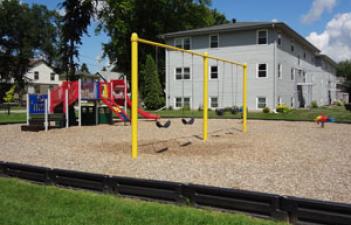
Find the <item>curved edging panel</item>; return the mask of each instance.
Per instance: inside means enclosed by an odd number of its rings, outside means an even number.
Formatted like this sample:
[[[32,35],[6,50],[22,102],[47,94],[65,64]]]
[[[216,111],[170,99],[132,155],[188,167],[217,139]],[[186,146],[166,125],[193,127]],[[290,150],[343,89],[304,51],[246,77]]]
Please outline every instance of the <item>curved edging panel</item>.
[[[215,209],[246,213],[255,216],[272,219],[286,221],[293,224],[336,225],[351,225],[351,205],[339,203],[329,202],[286,196],[234,189],[222,188],[191,184],[186,184],[174,182],[167,182],[150,180],[106,175],[50,168],[14,163],[4,162],[0,161],[0,176],[14,177],[45,184],[54,184],[59,186],[83,189],[102,192],[106,192],[121,195],[174,203],[186,204],[197,207],[209,207]]]

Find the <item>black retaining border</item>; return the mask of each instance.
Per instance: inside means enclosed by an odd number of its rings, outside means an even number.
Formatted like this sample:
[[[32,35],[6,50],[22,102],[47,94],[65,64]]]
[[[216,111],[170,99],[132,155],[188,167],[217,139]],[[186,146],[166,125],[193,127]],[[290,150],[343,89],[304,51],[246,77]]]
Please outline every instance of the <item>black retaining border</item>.
[[[108,193],[151,200],[181,204],[186,204],[197,207],[210,208],[220,210],[240,212],[263,218],[286,221],[293,224],[310,225],[351,225],[351,204],[338,203],[271,194],[233,189],[222,188],[172,182],[168,182],[113,176],[50,168],[14,163],[0,161],[0,176],[10,177],[14,177],[40,183],[88,190]]]

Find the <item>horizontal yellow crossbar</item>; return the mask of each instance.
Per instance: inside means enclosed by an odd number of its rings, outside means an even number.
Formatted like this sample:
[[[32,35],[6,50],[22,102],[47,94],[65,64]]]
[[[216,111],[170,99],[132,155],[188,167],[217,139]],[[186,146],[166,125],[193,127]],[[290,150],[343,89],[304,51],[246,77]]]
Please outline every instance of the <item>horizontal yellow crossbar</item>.
[[[206,56],[204,54],[196,52],[189,50],[187,50],[169,45],[164,44],[140,38],[139,38],[136,40],[140,43],[141,43],[158,47],[182,52],[197,56],[204,57]],[[211,59],[235,65],[244,67],[244,64],[234,61],[232,61],[225,59],[209,55],[205,57],[207,57],[209,59]]]

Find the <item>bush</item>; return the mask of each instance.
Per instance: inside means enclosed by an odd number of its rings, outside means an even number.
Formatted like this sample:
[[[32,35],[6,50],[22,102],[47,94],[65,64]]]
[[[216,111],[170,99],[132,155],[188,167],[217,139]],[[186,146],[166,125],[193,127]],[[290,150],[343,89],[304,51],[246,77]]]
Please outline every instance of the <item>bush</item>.
[[[225,111],[224,109],[217,108],[215,111],[218,116],[223,116]]]
[[[231,108],[231,112],[232,114],[236,114],[240,112],[240,108],[238,106],[234,106]]]
[[[270,108],[268,107],[264,107],[262,111],[264,113],[269,113],[270,112]]]
[[[278,104],[276,107],[276,111],[279,113],[286,113],[290,111],[289,107],[287,105],[283,104]]]
[[[343,106],[344,104],[344,102],[340,100],[338,100],[333,103],[337,106]]]
[[[311,104],[311,108],[318,108],[318,104],[317,101],[312,101]]]
[[[190,111],[190,109],[191,111],[190,106],[185,106],[181,108],[181,111]]]

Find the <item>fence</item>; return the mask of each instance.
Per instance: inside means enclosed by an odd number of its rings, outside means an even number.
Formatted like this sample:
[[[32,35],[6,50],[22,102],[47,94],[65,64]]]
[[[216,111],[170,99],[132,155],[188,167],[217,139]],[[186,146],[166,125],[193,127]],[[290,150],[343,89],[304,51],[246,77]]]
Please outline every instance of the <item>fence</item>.
[[[286,221],[293,224],[310,225],[351,225],[351,205],[347,204],[328,202],[285,196],[233,189],[211,187],[200,185],[156,181],[88,173],[42,167],[12,163],[0,162],[0,176],[14,177],[45,184],[52,184],[65,187],[69,187],[109,193],[120,195],[180,204],[186,204],[197,207],[203,207],[244,213],[263,218]]]

